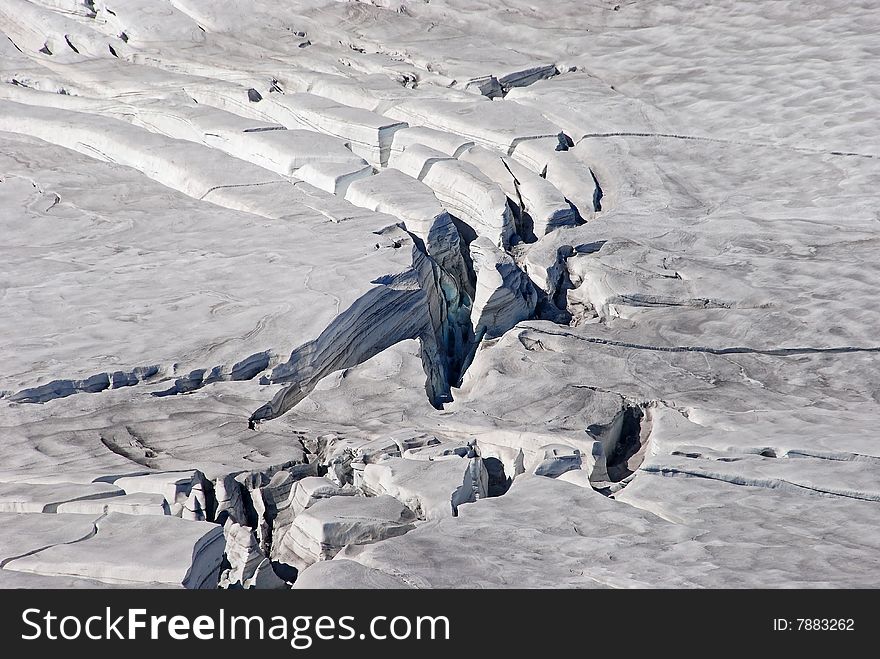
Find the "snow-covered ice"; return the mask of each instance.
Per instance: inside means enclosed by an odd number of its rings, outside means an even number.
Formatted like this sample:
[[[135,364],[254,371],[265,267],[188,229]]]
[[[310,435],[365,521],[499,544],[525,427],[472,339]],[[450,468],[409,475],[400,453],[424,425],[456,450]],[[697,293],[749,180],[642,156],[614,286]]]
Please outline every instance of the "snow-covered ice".
[[[869,3],[659,2],[475,0],[364,2],[0,0],[0,526],[0,587],[323,588],[494,587],[880,587],[880,326],[878,81],[872,52],[880,15]]]

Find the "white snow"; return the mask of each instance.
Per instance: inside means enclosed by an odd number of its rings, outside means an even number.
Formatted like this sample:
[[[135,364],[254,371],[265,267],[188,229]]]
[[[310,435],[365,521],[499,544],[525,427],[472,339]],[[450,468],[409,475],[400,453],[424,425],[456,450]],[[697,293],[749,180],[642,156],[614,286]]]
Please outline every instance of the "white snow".
[[[880,16],[871,3],[723,3],[451,0],[377,2],[185,0],[154,1],[4,0],[0,5],[0,550],[0,587],[765,587],[875,587],[880,585],[880,449],[875,432],[880,420],[877,116],[880,88],[872,53]]]

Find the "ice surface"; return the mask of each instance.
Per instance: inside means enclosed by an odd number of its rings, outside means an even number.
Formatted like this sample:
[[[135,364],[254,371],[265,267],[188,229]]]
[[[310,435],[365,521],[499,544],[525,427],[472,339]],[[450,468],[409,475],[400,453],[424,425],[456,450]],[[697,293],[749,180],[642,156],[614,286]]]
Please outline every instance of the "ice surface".
[[[222,528],[206,522],[192,522],[173,517],[137,516],[113,512],[92,522],[93,532],[87,537],[78,538],[71,542],[56,544],[6,562],[4,568],[28,573],[81,577],[128,585],[156,582],[193,588],[216,587],[224,545]]]
[[[409,460],[391,457],[376,463],[366,465],[363,474],[363,489],[374,495],[388,494],[403,502],[423,519],[436,519],[457,515],[460,506],[487,497],[488,476],[480,458],[463,458],[452,455],[447,459],[437,458],[430,460]]]
[[[316,561],[332,559],[341,549],[351,544],[361,544],[374,542],[405,533],[412,528],[415,514],[395,498],[384,494],[367,498],[360,497],[333,496],[319,501],[296,516],[293,523],[279,542],[278,561],[295,566],[306,566]]]
[[[610,3],[447,0],[382,2],[196,0],[107,2],[5,0],[0,6],[0,358],[0,587],[631,587],[878,587],[880,370],[876,191],[880,186],[876,113],[880,95],[871,48],[880,24],[871,3]]]

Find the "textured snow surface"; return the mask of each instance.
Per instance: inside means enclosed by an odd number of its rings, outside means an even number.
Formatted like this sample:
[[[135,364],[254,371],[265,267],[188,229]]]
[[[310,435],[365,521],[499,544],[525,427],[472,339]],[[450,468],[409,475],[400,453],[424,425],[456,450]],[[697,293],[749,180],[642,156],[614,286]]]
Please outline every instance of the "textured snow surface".
[[[670,2],[443,0],[420,1],[0,0],[0,587],[373,588],[446,587],[880,587],[880,244],[876,194],[880,186],[879,84],[874,60],[880,16],[871,2]]]

